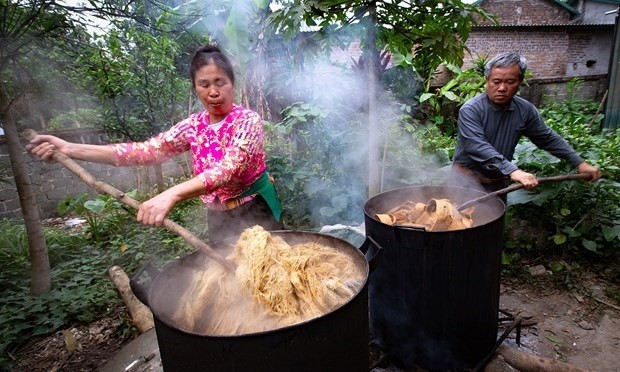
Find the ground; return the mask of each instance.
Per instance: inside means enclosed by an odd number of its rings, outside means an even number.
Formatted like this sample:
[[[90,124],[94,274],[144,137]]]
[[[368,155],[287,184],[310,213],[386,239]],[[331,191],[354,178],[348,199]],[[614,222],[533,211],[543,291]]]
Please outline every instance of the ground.
[[[608,289],[619,290],[604,279],[606,274],[602,273],[584,274],[570,290],[546,274],[531,278],[526,284],[522,281],[503,281],[501,288],[500,309],[514,315],[519,315],[527,322],[521,331],[521,350],[532,354],[563,361],[577,367],[602,372],[620,372],[620,306],[607,296]],[[125,315],[123,308],[119,308],[114,317],[99,320],[91,324],[60,331],[47,337],[35,338],[13,355],[18,362],[14,372],[61,371],[93,371],[102,366],[121,350],[124,345],[116,330]],[[370,351],[371,369],[378,371],[396,371],[387,360],[380,361],[381,353],[372,347]],[[503,343],[515,347],[515,331]]]

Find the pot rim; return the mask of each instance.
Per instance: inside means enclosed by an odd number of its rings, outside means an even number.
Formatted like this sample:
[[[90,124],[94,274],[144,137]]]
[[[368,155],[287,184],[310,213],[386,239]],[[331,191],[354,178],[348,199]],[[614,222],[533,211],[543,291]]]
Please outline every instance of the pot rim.
[[[402,230],[408,230],[416,232],[438,234],[451,234],[478,229],[490,224],[505,215],[506,209],[506,204],[499,197],[481,202],[480,205],[484,205],[490,208],[498,209],[493,218],[487,218],[489,220],[469,228],[454,230],[427,230],[410,226],[402,225],[389,225],[382,222],[373,216],[376,212],[371,214],[368,210],[373,202],[390,197],[392,195],[417,190],[456,190],[462,195],[472,195],[477,194],[478,197],[488,194],[484,191],[458,186],[432,185],[420,185],[418,186],[408,186],[387,190],[368,199],[365,203],[363,208],[365,217],[373,222],[381,225],[387,228]],[[461,204],[466,201],[473,200],[476,196],[472,196],[457,204]]]
[[[289,236],[302,235],[318,237],[321,239],[336,241],[344,247],[347,251],[351,251],[352,258],[357,256],[358,263],[363,265],[362,270],[364,275],[364,279],[362,284],[356,293],[351,296],[347,301],[327,312],[319,316],[289,325],[268,330],[241,334],[227,335],[212,335],[185,330],[173,324],[164,317],[160,317],[156,310],[152,308],[154,294],[157,289],[157,283],[162,280],[164,272],[171,270],[176,266],[184,259],[188,260],[195,255],[206,255],[198,250],[167,264],[153,280],[147,294],[149,305],[155,319],[159,322],[177,331],[194,336],[207,338],[220,339],[242,338],[249,337],[256,337],[267,334],[272,334],[278,332],[285,332],[289,330],[318,320],[338,311],[349,304],[363,292],[367,291],[370,270],[369,263],[361,250],[346,240],[327,234],[317,232],[298,230],[276,230],[269,233],[279,235],[283,234]],[[236,242],[237,238],[230,238],[216,244],[216,248],[232,241]],[[368,303],[367,297],[365,302]]]

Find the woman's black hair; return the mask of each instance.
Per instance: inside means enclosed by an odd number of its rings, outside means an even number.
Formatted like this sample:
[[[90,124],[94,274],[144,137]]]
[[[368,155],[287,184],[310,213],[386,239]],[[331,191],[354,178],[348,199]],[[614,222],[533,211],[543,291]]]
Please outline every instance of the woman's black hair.
[[[193,86],[195,83],[195,75],[198,70],[204,66],[209,65],[213,63],[223,70],[234,87],[235,81],[233,68],[230,61],[220,50],[217,46],[208,44],[196,50],[191,60],[190,69],[190,74]]]

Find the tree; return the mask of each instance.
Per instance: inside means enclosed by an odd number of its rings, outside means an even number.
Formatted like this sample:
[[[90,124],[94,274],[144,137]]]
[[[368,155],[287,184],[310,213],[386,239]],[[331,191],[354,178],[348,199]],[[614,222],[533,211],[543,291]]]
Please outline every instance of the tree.
[[[394,54],[394,64],[410,64],[420,75],[424,81],[430,81],[433,73],[441,63],[446,62],[460,65],[464,56],[465,44],[476,15],[486,18],[491,18],[484,10],[458,0],[432,0],[416,2],[409,0],[398,1],[336,0],[284,0],[275,2],[284,6],[272,13],[270,18],[278,31],[291,38],[298,34],[303,26],[310,26],[316,29],[314,38],[320,39],[328,35],[350,29],[358,24],[366,28],[366,34],[359,34],[366,49],[369,91],[368,113],[369,121],[369,195],[373,196],[379,189],[379,173],[377,144],[373,140],[378,134],[375,109],[377,70],[381,62],[378,51],[385,49]]]
[[[0,10],[6,17],[0,25],[0,75],[7,80],[0,89],[0,109],[12,167],[18,192],[27,233],[32,267],[31,274],[31,293],[36,294],[48,293],[51,288],[50,264],[37,206],[34,199],[31,185],[28,177],[17,132],[16,115],[19,111],[14,109],[32,85],[27,84],[32,80],[26,55],[33,53],[44,39],[57,37],[63,34],[71,25],[64,12],[56,9],[52,3],[35,1],[14,3],[3,1],[0,4]]]
[[[51,287],[49,259],[36,204],[33,196],[32,189],[22,157],[23,150],[20,144],[18,133],[20,122],[24,122],[33,111],[22,103],[31,95],[42,97],[46,90],[50,75],[66,73],[70,76],[75,70],[68,72],[60,69],[67,66],[56,65],[55,52],[60,49],[66,54],[77,53],[84,48],[85,20],[79,16],[88,13],[103,19],[111,17],[132,18],[145,24],[145,19],[132,15],[132,8],[123,1],[109,0],[89,1],[87,6],[72,6],[64,5],[48,0],[28,0],[18,1],[0,0],[0,12],[3,16],[3,20],[0,24],[0,76],[2,80],[0,87],[0,115],[8,143],[10,159],[29,241],[32,270],[31,292],[36,295],[48,292]]]

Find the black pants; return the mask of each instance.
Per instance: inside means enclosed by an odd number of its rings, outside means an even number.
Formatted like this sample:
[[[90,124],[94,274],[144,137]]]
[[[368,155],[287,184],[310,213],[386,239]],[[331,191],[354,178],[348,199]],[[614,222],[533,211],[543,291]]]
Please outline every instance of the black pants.
[[[218,211],[208,210],[207,216],[209,243],[215,244],[228,238],[237,238],[246,229],[258,225],[269,231],[276,230],[281,230],[284,228],[282,224],[276,221],[269,207],[264,199],[259,194],[251,201],[243,204],[233,209],[225,211]]]

